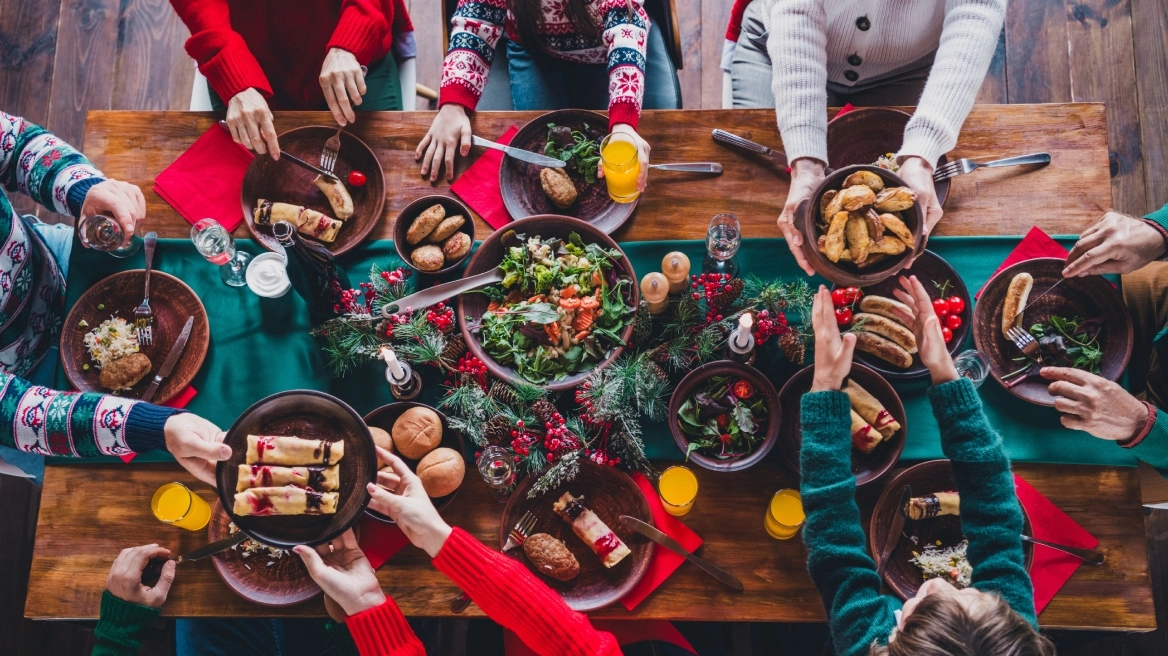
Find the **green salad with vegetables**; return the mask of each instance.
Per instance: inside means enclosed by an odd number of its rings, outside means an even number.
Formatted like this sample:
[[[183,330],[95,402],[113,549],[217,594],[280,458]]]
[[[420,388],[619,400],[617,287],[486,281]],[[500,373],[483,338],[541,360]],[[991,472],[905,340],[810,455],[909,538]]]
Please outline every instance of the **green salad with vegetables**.
[[[764,400],[748,380],[727,376],[713,376],[686,399],[680,408],[678,420],[680,429],[689,439],[686,455],[687,460],[692,452],[697,451],[703,455],[724,460],[739,458],[750,454],[765,439],[768,409]]]
[[[520,244],[508,248],[500,267],[505,275],[502,283],[482,290],[491,300],[481,320],[470,322],[470,330],[480,338],[485,351],[499,364],[511,366],[528,382],[540,384],[588,371],[605,358],[614,347],[625,344],[620,335],[633,319],[636,309],[626,304],[633,284],[628,276],[617,275],[613,264],[624,256],[618,249],[606,249],[594,244],[585,244],[576,232],[567,239],[515,236]]]
[[[544,154],[565,161],[566,167],[577,171],[589,184],[596,183],[600,156],[599,144],[603,137],[601,133],[585,123],[582,130],[574,130],[565,126],[557,126],[553,123],[548,123],[549,132],[544,148]]]

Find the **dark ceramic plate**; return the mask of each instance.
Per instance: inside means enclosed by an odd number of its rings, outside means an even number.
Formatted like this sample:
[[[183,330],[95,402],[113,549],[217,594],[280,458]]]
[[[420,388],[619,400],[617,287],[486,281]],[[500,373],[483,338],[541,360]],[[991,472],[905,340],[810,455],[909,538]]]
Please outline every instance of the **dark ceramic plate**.
[[[864,295],[879,295],[897,300],[892,291],[901,288],[898,277],[916,275],[928,292],[931,299],[941,298],[939,285],[947,281],[951,282],[946,292],[946,298],[957,295],[966,301],[960,316],[962,324],[953,334],[953,338],[948,347],[950,354],[955,355],[960,352],[970,331],[973,311],[973,300],[960,276],[952,266],[934,252],[925,250],[911,266],[901,271],[898,275],[862,289]],[[921,362],[918,354],[913,354],[913,365],[906,369],[901,369],[877,356],[856,349],[855,359],[874,369],[888,379],[897,380],[913,380],[927,377],[930,373]]]
[[[836,168],[859,164],[870,165],[886,154],[898,152],[903,142],[904,130],[911,116],[907,113],[896,109],[874,107],[857,109],[834,118],[828,123],[827,142],[829,165]],[[944,207],[951,184],[951,177],[934,184],[939,204]],[[949,160],[943,153],[936,163],[937,169]]]
[[[405,238],[411,224],[423,211],[435,205],[442,205],[448,217],[462,215],[466,220],[458,230],[470,236],[472,247],[475,239],[475,226],[473,216],[469,208],[460,201],[449,196],[435,194],[422,197],[408,204],[395,220],[393,228],[393,242],[398,255],[405,265],[423,275],[438,276],[449,272],[459,267],[470,255],[471,250],[454,262],[447,261],[441,269],[433,271],[422,271],[415,266],[409,256],[415,248],[425,244],[425,240],[416,245],[409,245]]]
[[[234,549],[229,549],[214,555],[211,559],[216,571],[227,587],[247,601],[267,607],[291,606],[313,598],[321,592],[321,588],[313,581],[299,556],[289,551],[283,557],[270,562],[266,555],[254,555],[244,558],[241,546]],[[228,537],[230,519],[219,501],[214,503],[207,539],[211,542]]]
[[[382,406],[368,413],[363,419],[368,426],[381,428],[392,435],[392,428],[397,419],[407,410],[413,407],[425,407],[434,411],[441,419],[443,431],[439,448],[443,447],[453,449],[465,458],[463,437],[460,431],[450,428],[447,417],[440,411],[430,406],[415,402],[398,402]],[[446,508],[458,493],[457,489],[446,496],[430,499],[439,512]],[[389,517],[367,507],[365,513],[383,522],[394,523]],[[395,454],[402,458],[411,471],[416,471],[418,460],[406,458],[395,451]],[[471,475],[474,470],[473,463],[466,463],[466,475]]]
[[[151,346],[140,346],[140,352],[148,356],[153,366],[150,373],[131,389],[118,392],[119,396],[132,399],[140,399],[181,333],[189,315],[195,317],[190,337],[174,370],[160,385],[152,401],[157,404],[165,403],[187,387],[198,372],[206,356],[210,338],[207,313],[196,293],[178,278],[159,271],[153,271],[151,278],[154,340]],[[132,270],[114,274],[100,281],[82,294],[65,319],[61,333],[60,355],[67,377],[72,385],[80,391],[109,393],[99,384],[100,371],[89,355],[84,343],[84,335],[112,316],[122,318],[132,325],[134,321],[134,310],[142,300],[144,291],[144,270]],[[88,325],[80,325],[83,319]]]
[[[690,453],[689,460],[704,468],[716,471],[736,471],[745,469],[763,459],[773,447],[779,435],[781,410],[778,393],[768,379],[754,368],[734,361],[725,360],[705,364],[687,374],[676,387],[670,399],[668,423],[675,442],[684,455],[688,447],[690,438],[680,429],[678,418],[681,406],[713,376],[728,376],[747,380],[754,387],[756,395],[762,395],[768,409],[768,414],[763,441],[749,455],[731,460],[723,460],[697,452]]]
[[[1002,329],[1003,303],[1010,283],[1016,274],[1026,271],[1033,276],[1034,282],[1030,298],[1035,303],[1025,310],[1023,324],[1026,329],[1055,315],[1071,318],[1078,316],[1087,319],[1102,316],[1106,317],[1100,337],[1102,355],[1100,376],[1112,381],[1118,380],[1129,362],[1133,345],[1133,329],[1131,320],[1119,290],[1104,278],[1097,276],[1068,279],[1046,296],[1038,297],[1060,279],[1065,262],[1062,258],[1038,258],[1017,263],[993,276],[983,289],[974,312],[973,331],[976,348],[988,358],[992,377],[1014,396],[1038,405],[1053,406],[1054,399],[1047,390],[1050,381],[1034,376],[1011,386],[1000,379],[1024,365],[1014,359],[1023,357],[1021,351],[1004,337]]]
[[[540,180],[540,171],[543,167],[504,156],[500,172],[500,190],[508,213],[515,219],[547,214],[566,215],[586,221],[606,234],[611,234],[629,220],[638,201],[617,204],[608,194],[606,184],[602,178],[590,184],[572,168],[565,168],[575,184],[579,197],[568,209],[561,209],[554,205],[544,192]],[[547,138],[549,123],[582,131],[585,124],[607,135],[608,119],[604,115],[584,110],[567,109],[550,112],[530,121],[516,133],[509,145],[516,148],[542,154]]]
[[[851,449],[852,469],[857,485],[863,485],[879,479],[896,464],[904,447],[907,434],[907,417],[901,401],[892,386],[876,372],[859,363],[853,363],[849,378],[854,378],[860,386],[877,398],[892,416],[900,422],[902,428],[890,438],[884,440],[868,455],[854,448]],[[801,429],[800,411],[802,396],[811,389],[814,370],[814,365],[804,368],[791,377],[778,394],[782,411],[782,426],[779,450],[783,463],[789,470],[798,475],[800,471]]]
[[[354,202],[354,215],[345,221],[334,242],[323,245],[334,255],[340,255],[358,247],[380,220],[386,193],[384,175],[379,161],[366,143],[348,131],[341,131],[341,145],[334,172],[345,184]],[[304,206],[336,219],[334,212],[322,192],[313,184],[316,174],[287,160],[275,161],[266,155],[257,155],[246,170],[241,193],[242,209],[248,229],[256,240],[267,249],[278,252],[278,243],[268,226],[256,226],[252,220],[258,198]],[[282,150],[314,165],[318,165],[323,144],[336,133],[335,127],[307,126],[288,131],[278,136]],[[347,184],[347,175],[354,170],[364,173],[368,181],[361,188]]]
[[[544,583],[558,592],[573,610],[583,612],[599,609],[617,601],[634,588],[647,571],[653,552],[653,543],[636,532],[626,528],[619,519],[621,515],[629,515],[652,525],[653,521],[648,503],[640,489],[627,474],[615,467],[598,465],[583,458],[576,479],[533,499],[526,498],[538,475],[527,476],[512,494],[503,512],[499,533],[500,546],[505,542],[507,533],[528,510],[538,519],[532,533],[546,533],[565,544],[580,564],[580,573],[572,581],[563,582],[540,575],[525,555],[522,548],[512,549],[506,555],[525,564]],[[589,546],[576,536],[570,525],[558,516],[551,506],[566,492],[570,492],[597,515],[633,552],[611,569],[605,567]]]
[[[540,215],[518,220],[508,224],[504,230],[497,230],[486,238],[472,256],[464,272],[464,278],[486,272],[501,262],[505,252],[503,237],[510,231],[531,236],[567,239],[572,232],[578,233],[585,244],[595,243],[607,249],[621,250],[618,244],[596,226],[574,218],[556,215]],[[511,367],[499,364],[485,352],[478,335],[472,333],[468,322],[477,322],[487,310],[488,298],[481,293],[467,293],[459,296],[457,314],[460,331],[471,354],[483,361],[492,375],[510,382],[530,384]],[[618,345],[610,350],[607,357],[592,369],[544,385],[549,391],[560,391],[575,388],[595,370],[605,367],[623,352],[624,346]],[[640,293],[636,275],[626,255],[615,264],[614,269],[620,277],[626,276],[633,281],[627,299],[629,305],[635,307],[639,304]],[[632,335],[634,324],[630,323],[620,335],[624,343],[628,343]]]
[[[923,582],[921,571],[910,561],[914,550],[919,552],[924,545],[940,542],[942,547],[955,546],[963,539],[960,518],[954,515],[916,521],[910,520],[905,523],[901,538],[892,552],[883,579],[893,591],[904,600],[916,594]],[[956,491],[949,460],[935,460],[918,464],[903,471],[887,485],[874,507],[869,526],[869,546],[878,567],[883,547],[905,485],[911,485],[913,497],[944,491]],[[1022,543],[1025,566],[1028,573],[1033,566],[1034,548],[1031,543]],[[1033,535],[1029,517],[1023,507],[1023,533]],[[917,544],[913,543],[908,536],[917,536]]]
[[[260,400],[241,414],[227,432],[225,443],[232,448],[232,458],[217,465],[217,485],[220,501],[232,522],[251,537],[265,544],[289,548],[298,544],[316,545],[334,539],[354,524],[361,516],[369,500],[366,484],[376,480],[376,456],[371,436],[361,416],[345,403],[325,393],[308,390],[293,390],[275,394]],[[293,436],[309,439],[345,443],[345,452],[339,463],[340,487],[336,514],[283,516],[254,516],[238,517],[232,512],[239,465],[246,463],[248,434]]]

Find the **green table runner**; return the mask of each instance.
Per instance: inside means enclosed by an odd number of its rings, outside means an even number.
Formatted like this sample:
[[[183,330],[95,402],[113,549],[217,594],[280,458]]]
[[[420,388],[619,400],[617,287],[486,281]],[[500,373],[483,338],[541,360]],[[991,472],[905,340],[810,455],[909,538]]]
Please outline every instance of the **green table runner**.
[[[362,414],[392,401],[384,376],[384,366],[376,361],[343,379],[331,378],[320,349],[308,333],[309,327],[304,303],[294,291],[279,299],[263,299],[244,288],[230,288],[221,282],[217,268],[201,258],[188,240],[161,239],[155,256],[156,268],[176,276],[194,289],[204,303],[210,320],[211,342],[205,362],[192,384],[199,391],[187,408],[227,429],[242,411],[267,395],[290,389],[317,389],[339,396]],[[1055,410],[1031,405],[1009,395],[990,379],[980,388],[990,422],[1002,432],[1010,458],[1021,461],[1135,466],[1135,460],[1128,451],[1083,433],[1062,428]],[[979,289],[1019,241],[1019,237],[938,237],[930,240],[930,248],[954,266],[972,292]],[[908,461],[942,457],[939,432],[926,396],[927,382],[895,384],[908,414],[909,435],[902,457]],[[142,252],[124,261],[83,248],[75,241],[68,283],[67,306],[71,308],[81,293],[105,277],[120,270],[144,267]],[[784,242],[778,239],[746,239],[738,255],[742,271],[768,279],[802,276]],[[660,269],[661,258],[668,252],[681,249],[697,264],[704,253],[704,241],[669,241],[622,243],[639,275]],[[371,264],[398,265],[391,241],[373,241],[342,259],[354,285],[367,279]],[[648,455],[656,459],[681,459],[665,423],[651,423],[644,426]],[[774,345],[768,346],[771,353],[758,364],[779,388],[796,369],[774,356]],[[441,396],[441,377],[431,368],[423,366],[425,382],[423,401],[434,405]],[[240,239],[238,246],[253,253],[261,251],[255,243]],[[70,388],[62,370],[58,371],[58,388]],[[142,459],[165,460],[168,454],[146,454]],[[1059,240],[1069,247],[1074,238],[1064,238]]]

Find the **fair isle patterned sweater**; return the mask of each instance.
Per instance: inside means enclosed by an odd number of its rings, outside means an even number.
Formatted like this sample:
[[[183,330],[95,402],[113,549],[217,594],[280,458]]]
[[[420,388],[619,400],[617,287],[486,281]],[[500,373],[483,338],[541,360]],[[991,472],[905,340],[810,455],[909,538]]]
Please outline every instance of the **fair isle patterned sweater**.
[[[577,32],[565,13],[565,0],[542,0],[543,24],[537,29],[543,37],[543,46],[549,54],[568,61],[587,64],[607,64],[609,75],[609,126],[624,123],[636,128],[643,100],[649,18],[643,7],[643,0],[591,0],[590,8],[597,25],[603,27],[600,39],[589,39]],[[506,33],[508,38],[519,43],[519,34],[514,15],[508,10],[508,0],[459,0],[451,25],[449,48],[443,64],[439,106],[452,102],[473,111],[483,92],[498,41]]]
[[[0,444],[36,454],[72,456],[121,455],[165,447],[162,427],[175,410],[103,394],[59,392],[33,385],[22,378],[36,366],[59,336],[64,307],[65,282],[54,258],[28,220],[16,214],[6,195],[0,190]],[[105,179],[80,153],[42,128],[0,111],[0,183],[9,191],[20,191],[57,213],[78,217],[89,188]]]

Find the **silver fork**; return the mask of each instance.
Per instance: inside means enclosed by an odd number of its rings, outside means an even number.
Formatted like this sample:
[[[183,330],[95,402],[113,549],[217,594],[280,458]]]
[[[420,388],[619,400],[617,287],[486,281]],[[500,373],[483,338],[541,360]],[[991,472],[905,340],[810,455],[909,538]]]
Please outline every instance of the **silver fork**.
[[[1017,326],[1013,326],[1006,332],[1009,338],[1023,353],[1027,357],[1041,363],[1041,358],[1040,347],[1037,341],[1028,332]]]
[[[145,252],[145,286],[144,299],[134,310],[136,338],[140,345],[149,347],[152,343],[152,326],[154,319],[153,313],[149,303],[152,260],[157,240],[157,234],[152,231],[146,234],[144,238]]]
[[[1022,534],[1021,536],[1022,541],[1040,545],[1066,553],[1082,560],[1087,564],[1097,566],[1102,565],[1105,560],[1105,554],[1101,551],[1092,550],[1053,543],[1038,539]]]
[[[340,147],[340,137],[343,127],[338,127],[336,133],[326,141],[322,149],[320,160],[320,167],[331,174],[334,170]]]
[[[935,181],[938,181],[969,173],[979,168],[985,167],[989,168],[1034,164],[1048,164],[1051,160],[1051,156],[1047,153],[1037,153],[992,161],[984,163],[979,163],[967,158],[963,158],[947,163],[936,169],[933,176]]]
[[[518,521],[508,534],[507,538],[501,550],[504,553],[523,544],[535,526],[536,518],[531,511],[527,511]],[[464,592],[450,604],[451,612],[460,613],[468,606],[471,600],[467,594]]]

